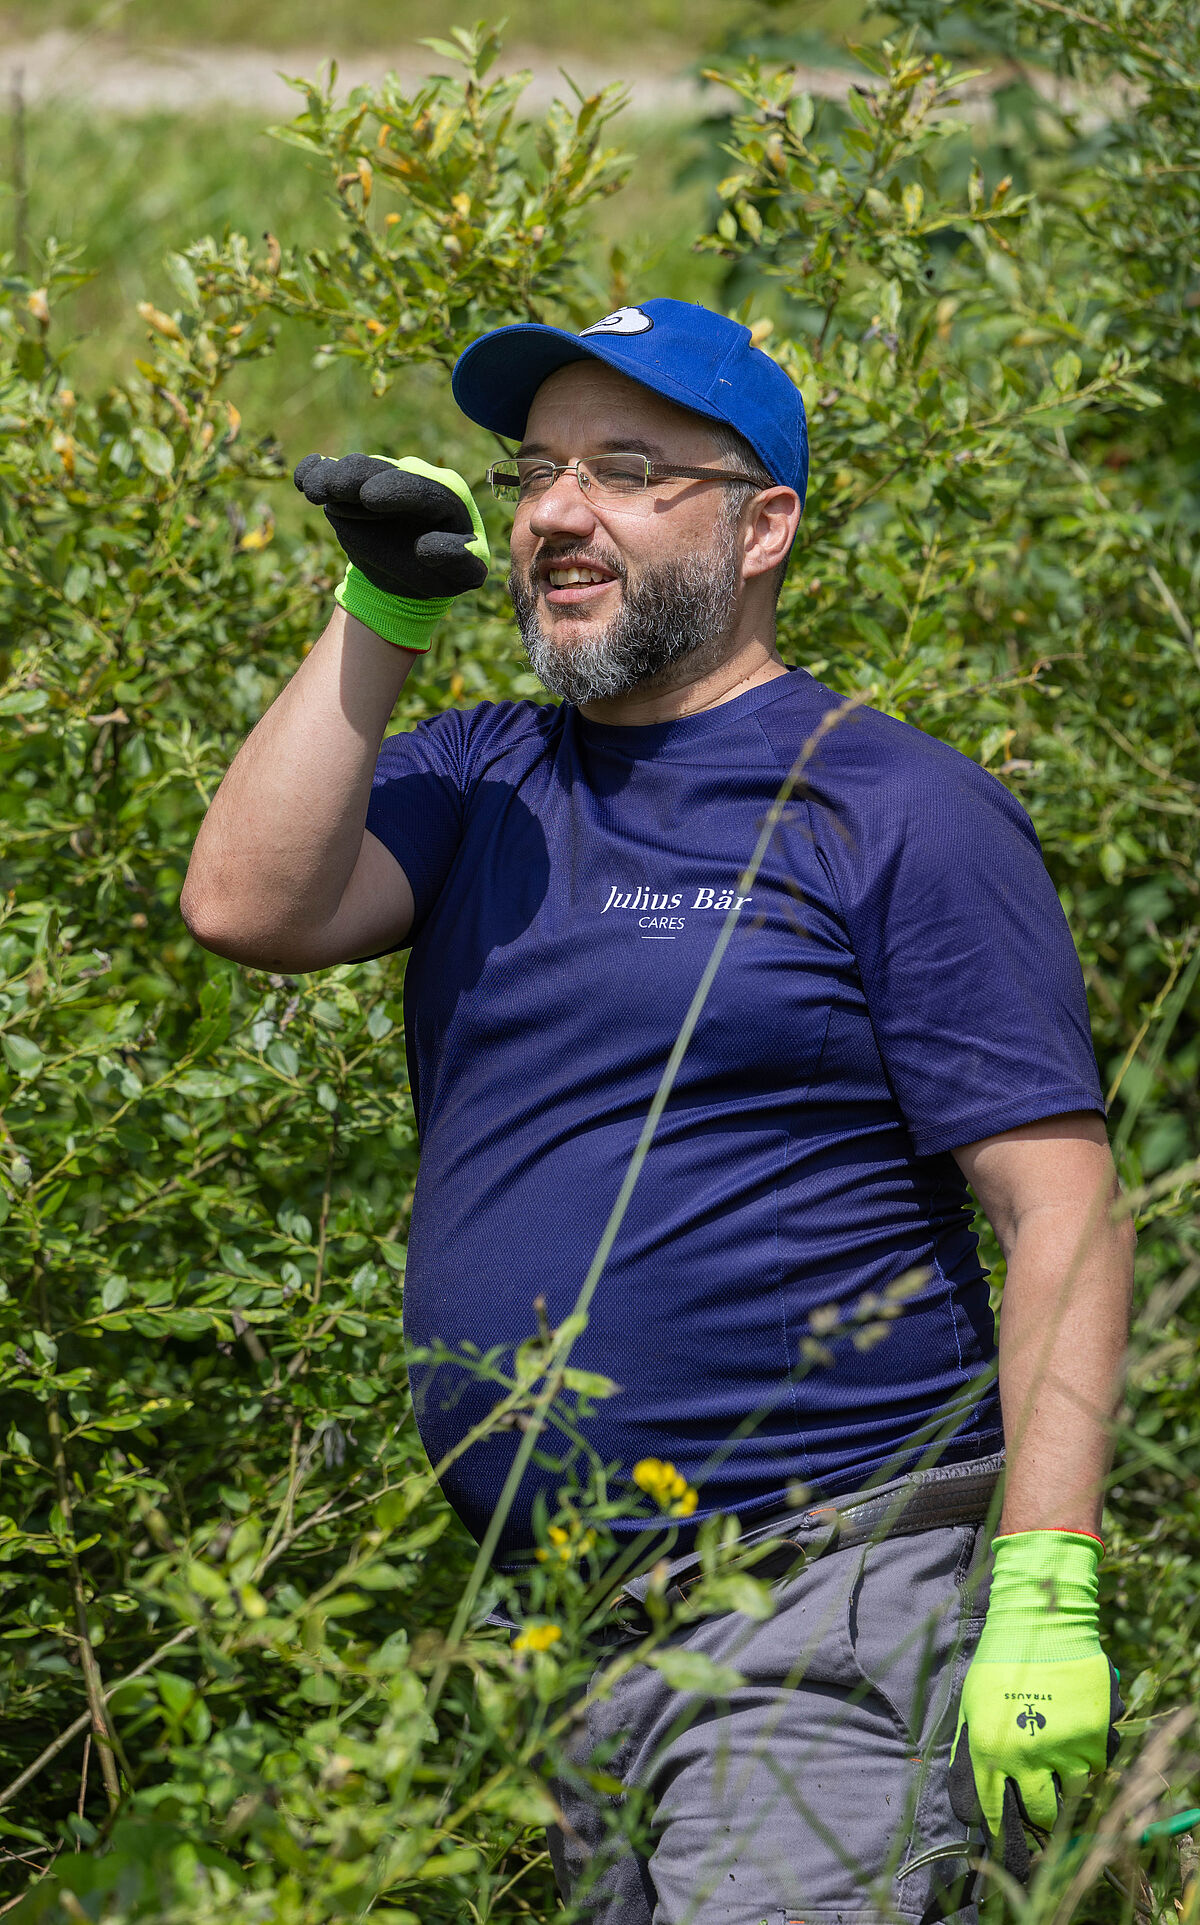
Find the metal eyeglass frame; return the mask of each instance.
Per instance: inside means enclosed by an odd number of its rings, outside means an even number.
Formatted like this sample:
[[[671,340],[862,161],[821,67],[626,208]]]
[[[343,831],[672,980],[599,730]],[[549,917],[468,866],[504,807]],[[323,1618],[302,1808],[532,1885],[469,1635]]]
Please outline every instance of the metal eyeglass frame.
[[[625,491],[632,496],[645,492],[651,481],[679,478],[748,485],[759,492],[764,485],[760,479],[729,470],[654,462],[640,453],[616,451],[607,452],[600,457],[583,457],[572,463],[560,464],[529,457],[539,469],[552,471],[547,488],[553,487],[561,474],[574,473],[577,484],[586,497],[597,484],[604,491],[603,478],[585,475],[588,461],[596,459],[620,459],[643,464],[642,486]],[[512,501],[513,495],[501,493],[501,487],[512,488],[514,482],[499,483],[496,478],[498,470],[514,468],[518,458],[512,457],[505,461],[494,463],[487,470],[486,479],[496,499]]]

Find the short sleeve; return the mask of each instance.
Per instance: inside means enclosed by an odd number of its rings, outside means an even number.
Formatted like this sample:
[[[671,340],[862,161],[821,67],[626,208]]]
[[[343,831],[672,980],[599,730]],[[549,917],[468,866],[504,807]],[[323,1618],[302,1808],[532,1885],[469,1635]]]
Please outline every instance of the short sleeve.
[[[386,738],[380,750],[367,811],[366,829],[384,844],[403,869],[413,891],[415,906],[414,933],[424,921],[446,880],[462,839],[468,716],[461,710],[447,710],[438,716]]]
[[[864,729],[851,722],[810,784],[814,835],[839,899],[884,1065],[919,1156],[936,1154],[1052,1115],[1105,1109],[1091,1039],[1084,980],[1069,929],[1029,818],[999,782],[955,751],[889,718],[861,713]]]

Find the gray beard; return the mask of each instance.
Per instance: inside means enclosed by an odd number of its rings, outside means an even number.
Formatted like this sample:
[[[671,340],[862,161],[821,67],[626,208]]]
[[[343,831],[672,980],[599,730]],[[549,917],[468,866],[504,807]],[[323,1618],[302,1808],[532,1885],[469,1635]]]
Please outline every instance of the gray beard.
[[[561,648],[545,633],[538,617],[535,585],[529,575],[511,571],[507,585],[531,668],[546,688],[576,706],[621,696],[635,689],[651,690],[674,683],[673,669],[686,660],[697,670],[720,662],[734,621],[741,582],[735,526],[718,528],[710,551],[648,568],[632,589],[625,571],[606,558],[622,586],[620,609],[603,632]]]

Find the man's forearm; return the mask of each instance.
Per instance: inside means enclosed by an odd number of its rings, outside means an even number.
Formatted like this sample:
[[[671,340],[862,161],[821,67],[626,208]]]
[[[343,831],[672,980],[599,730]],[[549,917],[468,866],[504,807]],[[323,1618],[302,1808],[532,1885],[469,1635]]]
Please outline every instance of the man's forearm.
[[[272,947],[305,940],[334,919],[359,859],[372,776],[388,720],[416,656],[385,641],[338,606],[319,641],[242,746],[214,798],[197,838],[182,902],[184,915],[200,940],[224,952],[256,961]]]
[[[1111,1448],[1111,1422],[1119,1400],[1131,1294],[1134,1238],[1130,1222],[1112,1222],[1110,1197],[1105,1193],[1088,1211],[1045,1209],[1023,1217],[1009,1252],[1000,1323],[1000,1387],[1008,1457],[1002,1532],[1062,1528],[1098,1533]]]

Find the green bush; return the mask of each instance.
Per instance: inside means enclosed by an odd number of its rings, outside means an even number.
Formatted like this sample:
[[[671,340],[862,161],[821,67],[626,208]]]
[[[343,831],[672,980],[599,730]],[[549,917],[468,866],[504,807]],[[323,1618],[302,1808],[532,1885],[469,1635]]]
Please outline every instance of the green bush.
[[[515,1649],[482,1622],[499,1593],[440,1498],[409,1419],[397,1309],[416,1152],[400,1035],[401,958],[294,980],[244,972],[200,954],[176,912],[190,841],[222,768],[320,624],[337,561],[323,529],[280,517],[295,456],[225,398],[286,317],[374,393],[443,395],[452,359],[486,325],[533,317],[579,323],[604,303],[585,262],[590,224],[629,166],[602,144],[614,97],[579,100],[522,131],[517,82],[487,80],[494,38],[463,36],[461,78],[334,99],[314,86],[286,135],[328,166],[342,209],[337,245],[298,253],[226,236],[175,255],[176,312],[143,309],[151,343],[120,388],[74,395],[53,345],[77,270],[48,243],[38,285],[7,273],[0,319],[3,875],[0,1120],[6,1721],[0,1830],[16,1919],[333,1921],[509,1921],[556,1909],[538,1829],[552,1809],[543,1779],[586,1671],[582,1632],[604,1602],[602,1495],[570,1497],[525,1599],[526,1637]],[[1113,1492],[1107,1624],[1132,1704],[1121,1764],[1097,1798],[1089,1849],[1049,1855],[1033,1901],[1038,1917],[1111,1916],[1113,1863],[1144,1914],[1173,1913],[1174,1861],[1133,1849],[1147,1814],[1188,1783],[1188,1708],[1197,1694],[1196,1173],[1200,648],[1195,631],[1200,286],[1193,261],[1197,7],[1103,0],[1089,13],[1005,0],[987,8],[987,32],[1100,94],[1101,129],[1012,82],[993,127],[970,134],[951,112],[960,83],[921,25],[867,60],[847,107],[815,106],[769,58],[738,68],[711,233],[696,238],[806,395],[813,427],[814,488],[781,613],[784,655],[950,741],[1009,781],[1034,816],[1083,954],[1120,1157],[1143,1223],[1139,1319]],[[452,701],[536,694],[507,622],[498,571],[403,695],[400,726]],[[533,1332],[493,1420],[527,1426],[605,1392],[569,1369],[569,1332]],[[769,1608],[753,1578],[726,1570],[729,1533],[708,1532],[709,1579],[689,1608]],[[1023,178],[999,177],[1017,127]],[[613,263],[638,298],[638,262]]]

